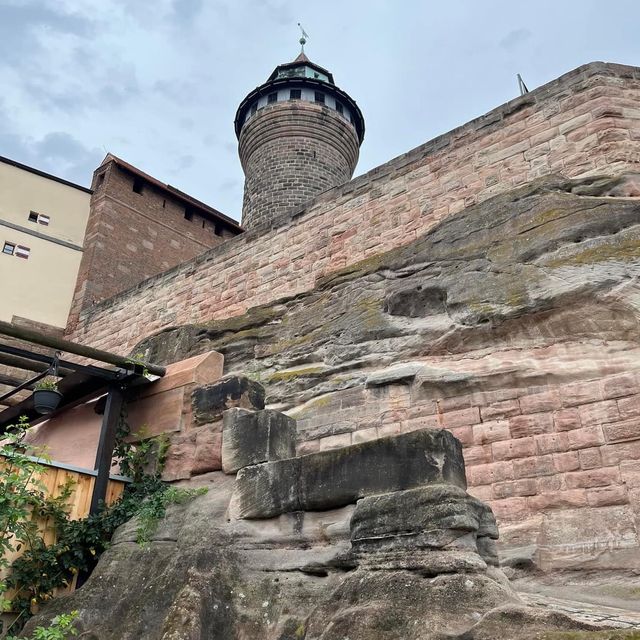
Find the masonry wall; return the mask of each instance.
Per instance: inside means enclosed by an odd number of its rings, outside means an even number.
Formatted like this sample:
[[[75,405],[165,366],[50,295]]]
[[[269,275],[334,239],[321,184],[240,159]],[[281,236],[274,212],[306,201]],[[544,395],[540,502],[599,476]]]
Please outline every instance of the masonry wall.
[[[341,187],[330,190],[287,219],[249,231],[96,307],[86,309],[70,322],[67,333],[74,340],[125,354],[141,339],[173,324],[197,323],[237,315],[252,307],[311,289],[317,280],[358,261],[410,242],[450,214],[547,173],[561,173],[571,177],[640,168],[640,69],[620,65],[593,63],[577,69],[540,88],[379,167]],[[95,242],[113,226],[106,215],[99,227],[88,230]],[[108,285],[93,282],[89,290],[77,292],[81,296],[106,295]],[[127,203],[114,210],[128,215]],[[136,252],[146,250],[136,244]]]
[[[234,236],[232,232],[194,211],[189,220],[185,216],[185,203],[146,181],[141,181],[141,193],[133,190],[136,177],[113,162],[107,162],[95,171],[92,187],[93,191],[82,259],[70,314],[71,321],[75,322],[80,311],[115,295],[154,275],[190,260]]]

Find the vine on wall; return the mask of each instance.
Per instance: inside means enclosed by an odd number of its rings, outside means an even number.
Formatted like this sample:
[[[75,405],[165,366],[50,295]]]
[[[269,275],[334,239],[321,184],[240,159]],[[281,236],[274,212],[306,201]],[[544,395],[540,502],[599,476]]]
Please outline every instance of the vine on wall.
[[[19,640],[7,634],[19,632],[38,607],[52,598],[57,589],[67,587],[78,573],[87,575],[93,570],[101,554],[108,548],[115,530],[133,517],[137,517],[137,541],[144,547],[148,547],[155,528],[170,504],[184,502],[207,491],[203,489],[190,490],[172,487],[160,479],[169,440],[165,438],[143,438],[135,442],[128,441],[129,429],[123,414],[120,421],[114,454],[119,461],[121,472],[132,479],[117,503],[81,520],[70,520],[69,515],[69,499],[75,490],[72,481],[58,488],[58,497],[49,497],[38,476],[41,468],[31,455],[35,453],[44,460],[42,453],[27,449],[25,438],[29,425],[25,418],[8,430],[0,448],[0,456],[5,460],[0,480],[0,575],[6,576],[0,583],[0,610],[14,613],[13,620],[0,633],[0,639]],[[76,634],[73,625],[77,612],[72,612],[66,616],[58,616],[48,628],[39,627],[32,636],[34,640],[57,640]],[[43,529],[55,530],[55,542],[47,545],[42,534]],[[6,559],[17,552],[23,553],[13,563]]]

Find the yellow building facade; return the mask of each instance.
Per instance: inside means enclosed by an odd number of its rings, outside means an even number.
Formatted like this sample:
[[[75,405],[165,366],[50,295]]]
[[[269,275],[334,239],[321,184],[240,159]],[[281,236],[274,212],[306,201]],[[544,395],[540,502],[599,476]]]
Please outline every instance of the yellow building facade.
[[[68,317],[81,258],[90,205],[91,190],[0,156],[0,321],[28,320],[64,329]]]

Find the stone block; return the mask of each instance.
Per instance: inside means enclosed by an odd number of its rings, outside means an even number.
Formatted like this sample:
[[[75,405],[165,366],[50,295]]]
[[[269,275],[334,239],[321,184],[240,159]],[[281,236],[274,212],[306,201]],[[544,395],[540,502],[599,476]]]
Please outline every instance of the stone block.
[[[609,486],[607,487],[601,487],[587,490],[587,499],[590,506],[595,507],[601,507],[627,504],[629,500],[625,486]]]
[[[558,409],[562,406],[559,392],[555,389],[550,389],[540,393],[521,397],[519,401],[522,413],[525,414],[529,414],[550,411]]]
[[[628,374],[623,374],[606,378],[602,382],[602,391],[604,399],[615,398],[619,398],[636,394],[640,391],[638,380],[635,374],[630,373]]]
[[[615,400],[609,400],[607,401],[592,403],[578,407],[582,426],[586,427],[614,422],[619,420],[619,414],[617,404]]]
[[[636,417],[640,417],[640,394],[618,399],[617,402],[620,415],[623,419],[627,419]]]
[[[222,452],[222,467],[225,474],[234,473],[244,467],[260,463],[294,457],[296,453],[296,420],[280,412],[269,410],[252,411],[240,408],[231,408],[224,412],[223,417]]]
[[[542,456],[536,456],[528,458],[513,460],[515,478],[529,478],[555,474],[555,468],[552,455],[546,455]]]
[[[504,420],[487,421],[473,426],[473,437],[474,443],[479,445],[488,444],[499,441],[508,440],[510,437],[510,430],[508,421]]]
[[[534,437],[525,437],[523,438],[508,441],[496,442],[491,445],[493,455],[493,459],[497,461],[531,457],[536,454],[536,445]]]
[[[578,409],[574,408],[568,408],[553,412],[554,427],[556,431],[566,431],[579,428],[581,427],[580,415]]]
[[[554,466],[557,472],[573,471],[580,468],[579,451],[569,451],[567,452],[553,454]]]
[[[602,427],[598,426],[593,427],[585,427],[568,432],[569,448],[573,450],[582,449],[600,445],[605,443]]]
[[[640,419],[636,419],[605,425],[603,428],[606,438],[608,442],[617,442],[640,439]]]
[[[236,483],[236,502],[239,518],[269,518],[286,512],[330,509],[354,503],[365,496],[405,490],[428,484],[451,484],[465,489],[466,485],[461,444],[446,430],[426,430],[371,441],[336,450],[324,451],[306,456],[245,467],[238,472]]]
[[[599,381],[592,381],[569,384],[561,387],[561,394],[564,407],[571,407],[597,401],[602,400],[602,390]]]
[[[584,488],[601,487],[618,484],[620,483],[620,474],[618,469],[614,467],[595,469],[573,472],[565,474],[565,482],[568,489]]]
[[[224,411],[234,407],[239,407],[249,409],[264,409],[265,393],[264,388],[259,383],[244,376],[231,375],[221,379],[212,384],[196,388],[192,393],[192,405],[195,424],[205,424],[221,418]]]
[[[553,431],[553,419],[551,413],[535,413],[535,414],[515,416],[509,419],[510,430],[512,438],[523,438],[528,436],[532,436]]]
[[[480,407],[481,416],[484,423],[492,420],[497,420],[520,414],[520,406],[517,399],[507,400],[493,403],[485,407]]]

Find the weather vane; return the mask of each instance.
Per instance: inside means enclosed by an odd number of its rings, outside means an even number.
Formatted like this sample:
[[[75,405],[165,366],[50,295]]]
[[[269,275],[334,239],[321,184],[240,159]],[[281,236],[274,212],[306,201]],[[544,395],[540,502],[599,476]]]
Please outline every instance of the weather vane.
[[[301,23],[297,23],[301,31],[301,37],[299,41],[301,48],[302,53],[304,53],[304,45],[306,44],[307,40],[309,37],[302,26]]]

